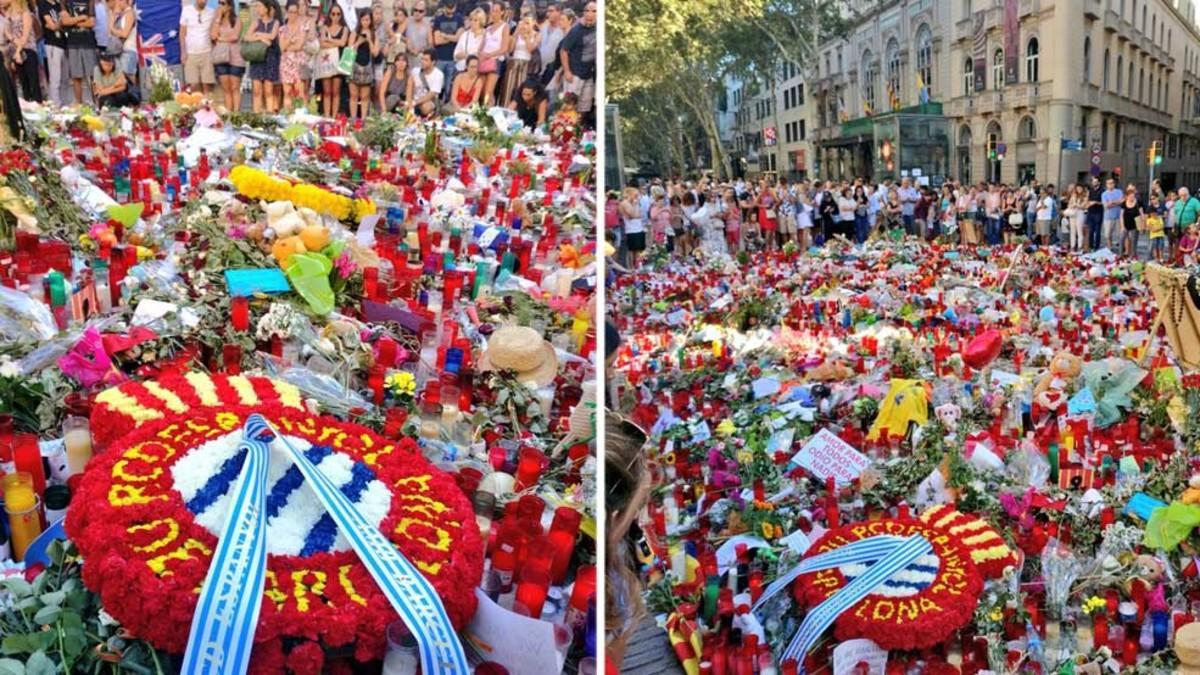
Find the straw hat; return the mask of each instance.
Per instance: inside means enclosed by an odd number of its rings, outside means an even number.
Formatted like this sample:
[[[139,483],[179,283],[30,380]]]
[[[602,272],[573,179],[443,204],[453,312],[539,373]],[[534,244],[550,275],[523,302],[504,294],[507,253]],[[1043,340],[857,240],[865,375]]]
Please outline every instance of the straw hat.
[[[479,365],[481,370],[513,370],[521,382],[544,386],[552,382],[557,375],[558,367],[557,355],[553,345],[544,339],[542,335],[532,328],[517,326],[505,326],[496,330],[488,340],[488,346],[480,358]]]
[[[1177,630],[1175,638],[1176,642],[1175,647],[1176,653],[1182,662],[1176,672],[1182,675],[1200,675],[1200,623],[1190,623]]]

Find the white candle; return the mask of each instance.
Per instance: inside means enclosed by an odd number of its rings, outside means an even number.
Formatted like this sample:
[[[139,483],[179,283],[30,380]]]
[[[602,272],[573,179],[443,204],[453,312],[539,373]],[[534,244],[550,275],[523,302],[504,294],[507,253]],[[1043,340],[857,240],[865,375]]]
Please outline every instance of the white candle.
[[[82,418],[69,418],[65,425],[64,445],[66,450],[68,475],[74,475],[82,472],[92,455],[92,439],[87,420]]]
[[[383,666],[382,675],[417,675],[419,667],[419,658],[416,649],[400,647],[391,647],[387,654]]]

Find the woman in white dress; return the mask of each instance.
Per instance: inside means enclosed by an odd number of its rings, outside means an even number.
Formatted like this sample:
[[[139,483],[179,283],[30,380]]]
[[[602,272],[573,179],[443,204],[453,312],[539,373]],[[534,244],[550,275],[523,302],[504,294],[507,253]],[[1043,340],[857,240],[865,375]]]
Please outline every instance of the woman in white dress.
[[[727,254],[728,250],[724,234],[724,220],[720,202],[716,201],[711,193],[705,193],[700,196],[698,208],[688,217],[701,234],[700,249],[709,255]]]

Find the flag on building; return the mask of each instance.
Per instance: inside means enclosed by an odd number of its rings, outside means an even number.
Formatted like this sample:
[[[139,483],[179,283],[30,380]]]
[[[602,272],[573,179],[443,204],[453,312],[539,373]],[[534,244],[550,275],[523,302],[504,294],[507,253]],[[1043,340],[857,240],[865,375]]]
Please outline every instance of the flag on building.
[[[921,74],[918,71],[916,81],[918,89],[919,100],[921,104],[928,104],[930,101],[930,96],[928,88]]]
[[[900,108],[900,100],[898,94],[890,82],[888,85],[888,93],[890,109],[894,112]]]
[[[844,100],[844,92],[839,91],[837,97],[837,101],[838,117],[841,122],[845,122],[849,120],[849,114],[846,108]]]
[[[871,102],[864,99],[863,104],[863,114],[868,117],[873,116],[873,107]]]

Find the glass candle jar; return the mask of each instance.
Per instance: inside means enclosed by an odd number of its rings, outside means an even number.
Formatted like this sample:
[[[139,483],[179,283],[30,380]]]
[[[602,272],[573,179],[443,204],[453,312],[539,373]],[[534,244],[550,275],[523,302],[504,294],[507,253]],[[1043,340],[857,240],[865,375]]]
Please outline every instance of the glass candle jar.
[[[22,561],[29,546],[42,531],[41,519],[38,510],[38,498],[35,492],[33,478],[28,472],[17,472],[4,476],[0,481],[5,499],[5,510],[8,517],[12,556],[15,561]]]
[[[75,475],[83,472],[86,465],[92,456],[93,452],[89,420],[82,417],[67,417],[63,424],[64,442],[67,459],[68,476]]]

